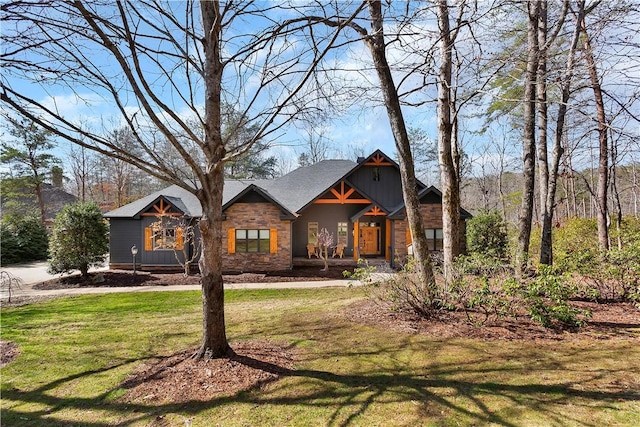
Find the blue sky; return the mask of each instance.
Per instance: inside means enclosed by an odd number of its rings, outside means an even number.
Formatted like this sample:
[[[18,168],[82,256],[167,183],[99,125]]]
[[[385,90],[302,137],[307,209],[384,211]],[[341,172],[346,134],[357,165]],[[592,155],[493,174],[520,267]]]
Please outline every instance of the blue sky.
[[[362,41],[357,41],[353,32],[347,32],[346,36],[355,40],[347,49],[331,54],[326,58],[340,71],[335,72],[335,78],[347,78],[355,86],[360,85],[371,99],[363,99],[319,124],[315,132],[321,132],[329,144],[335,149],[331,156],[347,147],[359,147],[367,154],[378,148],[392,156],[396,153],[387,115],[379,96],[375,95],[378,82],[370,63],[370,55]],[[112,103],[87,82],[84,86],[57,85],[55,81],[45,79],[41,84],[22,81],[6,74],[2,79],[10,86],[58,110],[71,120],[97,130],[104,125],[117,126],[119,119]],[[520,155],[518,132],[510,131],[508,137],[500,127],[483,136],[473,135],[469,132],[481,128],[482,120],[469,115],[478,111],[466,110],[461,122],[463,146],[465,150],[477,164],[484,163],[489,165],[495,162],[496,152],[491,143],[492,139],[507,141],[506,147],[509,158],[515,166]],[[272,153],[293,161],[303,149],[310,132],[309,128],[298,124],[277,132],[278,138],[274,139]],[[241,105],[253,96],[262,76],[259,69],[253,73],[248,72],[248,68],[242,68],[237,74],[229,73],[228,87],[233,87],[234,98],[229,99]],[[435,103],[431,102],[420,107],[405,107],[404,112],[407,126],[423,128],[433,140],[437,139]],[[402,39],[404,45],[424,49],[436,41],[428,35],[434,31],[433,15],[425,15],[422,19],[415,22],[414,27],[406,29]],[[389,62],[396,67],[394,71],[396,83],[407,76],[399,66],[421,58],[412,57],[402,50],[391,46],[388,51]],[[282,49],[282,67],[288,66],[302,51],[302,42],[294,37],[288,40],[288,45],[280,44],[273,47]],[[175,112],[183,117],[188,114],[186,105],[178,101],[166,80],[159,79],[156,91],[168,102],[175,102]],[[100,48],[87,45],[82,51],[99,68],[109,70],[109,63]],[[228,34],[240,36],[248,25],[258,27],[262,21],[252,18],[233,30]],[[420,75],[412,75],[404,80],[403,91],[419,84],[421,79]],[[419,93],[423,99],[435,99],[433,76],[429,77],[430,89]],[[178,73],[173,76],[171,82],[184,90],[187,75]],[[258,96],[258,103],[269,104],[268,98],[279,94],[265,91]],[[268,53],[264,49],[249,59],[256,64]],[[248,42],[248,36],[242,36],[232,44],[236,47]],[[131,98],[127,108],[131,113],[139,109]],[[628,62],[638,71],[638,58],[631,57]],[[389,22],[386,33],[393,33],[395,28],[393,22]],[[491,34],[479,32],[475,36],[491,38]],[[630,132],[638,135],[638,126],[631,127]],[[345,96],[344,102],[353,102],[353,97]],[[177,8],[184,3],[168,3]],[[623,63],[615,65],[622,69],[628,65]],[[256,4],[268,6],[270,2],[259,2]],[[149,65],[150,74],[157,71]],[[195,93],[196,98],[202,94],[200,90]],[[68,142],[60,146],[67,150]],[[124,90],[122,96],[127,96]]]

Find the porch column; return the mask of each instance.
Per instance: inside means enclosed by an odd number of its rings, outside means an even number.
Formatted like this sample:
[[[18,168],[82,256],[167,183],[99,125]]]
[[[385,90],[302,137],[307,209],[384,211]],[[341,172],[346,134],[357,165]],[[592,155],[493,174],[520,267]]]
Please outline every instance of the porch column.
[[[353,253],[353,257],[356,262],[359,258],[359,219],[354,222],[353,246],[354,245]]]
[[[386,219],[385,238],[385,258],[388,262],[392,259],[391,240],[391,221],[388,219]]]

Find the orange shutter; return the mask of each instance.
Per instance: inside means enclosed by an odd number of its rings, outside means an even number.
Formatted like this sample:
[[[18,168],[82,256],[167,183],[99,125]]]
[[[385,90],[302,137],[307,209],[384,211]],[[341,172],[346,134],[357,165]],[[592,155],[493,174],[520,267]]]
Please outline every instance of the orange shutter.
[[[176,229],[176,250],[183,250],[183,244],[184,246],[183,237],[183,229],[180,227]]]
[[[229,228],[228,231],[228,253],[230,254],[234,254],[235,252],[235,229],[233,228]]]
[[[277,253],[277,229],[270,229],[270,253]]]
[[[407,225],[406,232],[406,245],[410,245],[412,242],[411,232],[409,227]]]
[[[146,227],[144,232],[145,236],[144,245],[145,251],[153,251],[152,236],[153,233],[151,228],[150,227]]]

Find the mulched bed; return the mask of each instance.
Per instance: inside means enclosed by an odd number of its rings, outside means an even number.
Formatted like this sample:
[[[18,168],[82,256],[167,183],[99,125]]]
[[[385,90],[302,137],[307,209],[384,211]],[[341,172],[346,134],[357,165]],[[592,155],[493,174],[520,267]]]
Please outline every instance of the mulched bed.
[[[294,367],[294,355],[291,349],[267,340],[258,340],[237,343],[232,346],[235,354],[229,357],[216,359],[193,359],[196,348],[186,350],[142,364],[121,386],[129,391],[120,399],[125,402],[150,405],[185,403],[195,401],[203,402],[225,396],[231,396],[242,391],[263,387],[284,375],[290,374]]]
[[[352,304],[344,314],[350,321],[372,325],[401,332],[419,334],[441,339],[454,338],[466,338],[488,340],[523,340],[528,341],[545,340],[592,339],[640,339],[640,310],[629,303],[611,303],[603,304],[587,302],[574,302],[577,308],[590,310],[593,314],[585,326],[575,329],[550,329],[533,322],[523,315],[516,319],[508,317],[490,320],[482,326],[475,326],[469,323],[464,312],[439,311],[433,319],[424,319],[415,313],[391,310],[387,305],[368,299]]]
[[[78,275],[60,277],[34,285],[32,289],[45,290],[64,289],[86,287],[124,287],[147,286],[190,285],[197,285],[201,282],[198,273],[187,277],[179,273],[160,273],[138,272],[134,275],[132,271],[116,270],[109,270],[102,272],[91,273],[87,280]],[[331,267],[326,272],[317,267],[297,267],[291,270],[265,273],[248,273],[229,275],[223,275],[224,283],[267,283],[305,281],[319,281],[339,279],[344,279],[343,272],[346,268],[336,267]]]

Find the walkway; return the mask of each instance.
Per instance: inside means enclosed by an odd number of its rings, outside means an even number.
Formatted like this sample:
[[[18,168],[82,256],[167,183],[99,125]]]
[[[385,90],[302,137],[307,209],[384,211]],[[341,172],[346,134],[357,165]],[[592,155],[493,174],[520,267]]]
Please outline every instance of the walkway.
[[[103,294],[121,292],[146,292],[169,291],[201,290],[199,285],[138,286],[134,287],[89,287],[49,290],[41,290],[33,289],[33,285],[59,276],[47,273],[47,262],[33,262],[1,268],[6,271],[19,278],[23,281],[19,289],[12,290],[12,297],[61,296],[68,296],[86,294]],[[241,283],[225,284],[225,289],[291,289],[358,286],[362,284],[356,280],[341,280],[313,281],[266,283]],[[8,298],[8,291],[3,288],[0,292],[0,299],[4,300]],[[106,266],[89,270],[90,272],[108,270]]]

